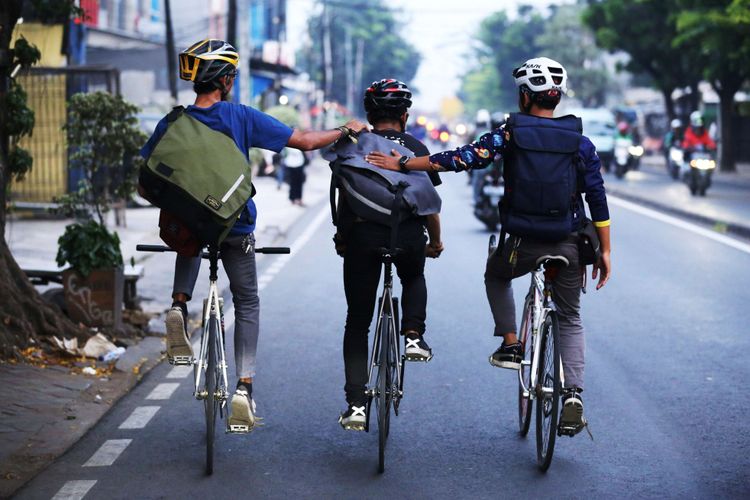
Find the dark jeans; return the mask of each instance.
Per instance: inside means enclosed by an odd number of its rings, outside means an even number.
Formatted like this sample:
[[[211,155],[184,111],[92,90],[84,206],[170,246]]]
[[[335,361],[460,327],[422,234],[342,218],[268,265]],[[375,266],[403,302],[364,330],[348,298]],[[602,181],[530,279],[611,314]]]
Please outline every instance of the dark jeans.
[[[305,172],[303,167],[299,167],[293,168],[289,167],[285,167],[286,173],[290,187],[289,194],[289,199],[293,201],[302,199],[302,195],[303,185],[305,181]]]
[[[368,331],[372,320],[381,273],[382,263],[377,248],[388,247],[390,243],[390,228],[369,222],[359,222],[354,224],[346,239],[347,245],[344,257],[344,287],[348,306],[343,347],[346,382],[345,389],[347,403],[363,403],[366,399],[364,394],[368,375]],[[402,285],[402,318],[401,331],[414,330],[424,334],[425,327],[427,294],[424,274],[426,237],[420,220],[415,219],[401,223],[396,247],[407,251],[395,258],[394,263]]]

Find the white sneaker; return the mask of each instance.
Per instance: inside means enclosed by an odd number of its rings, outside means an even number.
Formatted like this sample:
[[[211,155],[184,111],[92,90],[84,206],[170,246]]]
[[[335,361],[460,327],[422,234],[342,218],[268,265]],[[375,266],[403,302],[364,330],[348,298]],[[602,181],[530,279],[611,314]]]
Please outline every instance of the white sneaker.
[[[238,387],[233,396],[231,402],[231,412],[228,420],[228,424],[230,432],[245,433],[251,432],[255,427],[257,419],[255,414],[256,410],[256,406],[255,402],[248,394],[247,390],[243,387]]]
[[[188,337],[186,327],[186,319],[182,309],[178,306],[174,306],[167,312],[165,321],[166,325],[166,335],[167,353],[168,359],[171,364],[182,365],[189,365],[193,363],[193,350]]]
[[[349,404],[347,410],[339,416],[339,422],[343,428],[347,430],[364,431],[366,424],[366,405],[361,405]]]

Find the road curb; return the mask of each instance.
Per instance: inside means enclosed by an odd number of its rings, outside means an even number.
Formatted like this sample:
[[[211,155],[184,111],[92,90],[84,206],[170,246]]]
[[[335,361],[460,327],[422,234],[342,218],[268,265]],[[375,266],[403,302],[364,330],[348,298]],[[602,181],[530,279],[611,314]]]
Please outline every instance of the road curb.
[[[639,196],[607,186],[607,194],[646,206],[683,218],[685,218],[697,223],[708,226],[719,234],[729,234],[746,239],[750,239],[750,226],[746,226],[739,224],[719,220],[684,210],[644,197]]]
[[[118,364],[124,371],[117,369],[105,380],[98,378],[93,379],[91,385],[66,403],[62,412],[55,418],[44,424],[43,428],[26,439],[23,445],[9,455],[0,464],[2,475],[0,479],[0,498],[8,498],[45,469],[75,444],[115,406],[119,400],[135,388],[152,369],[159,365],[163,358],[164,340],[159,337],[146,337],[137,344],[127,350]]]

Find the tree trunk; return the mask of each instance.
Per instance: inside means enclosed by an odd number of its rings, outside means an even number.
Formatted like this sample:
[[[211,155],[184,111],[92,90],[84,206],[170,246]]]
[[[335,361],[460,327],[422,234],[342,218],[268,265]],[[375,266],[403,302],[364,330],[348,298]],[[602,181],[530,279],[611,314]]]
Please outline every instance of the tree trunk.
[[[674,89],[661,89],[662,94],[664,99],[665,106],[668,117],[671,122],[675,117],[675,108],[674,103],[671,96]]]
[[[69,338],[76,337],[84,341],[89,335],[86,330],[77,326],[65,317],[57,308],[46,303],[39,294],[15,261],[4,239],[0,240],[0,310],[0,359],[18,356],[18,351],[33,344],[40,344],[45,337],[56,336],[60,338]]]
[[[8,161],[10,139],[5,127],[7,112],[6,98],[11,63],[10,42],[13,29],[20,14],[21,1],[17,0],[10,1],[4,0],[0,4],[0,358],[18,356],[18,351],[34,343],[39,343],[43,337],[53,335],[66,338],[75,337],[83,339],[88,336],[85,330],[78,327],[62,315],[60,311],[49,305],[44,301],[15,261],[5,241],[6,203],[7,186],[11,178]]]
[[[734,97],[736,93],[736,89],[730,88],[725,90],[723,89],[718,92],[720,101],[719,106],[719,125],[720,135],[719,162],[721,171],[726,171],[731,172],[736,171],[736,162],[735,149],[732,134],[731,122],[733,110]]]

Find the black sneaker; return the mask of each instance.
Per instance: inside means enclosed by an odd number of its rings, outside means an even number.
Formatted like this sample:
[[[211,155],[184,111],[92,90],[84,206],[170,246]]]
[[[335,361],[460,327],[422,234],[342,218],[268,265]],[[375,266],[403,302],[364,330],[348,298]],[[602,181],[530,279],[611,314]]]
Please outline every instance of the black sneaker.
[[[339,416],[339,422],[345,430],[364,431],[366,424],[366,403],[349,403],[346,411]]]
[[[560,434],[564,435],[573,436],[577,434],[587,427],[587,422],[583,415],[583,403],[581,393],[583,389],[577,388],[565,388],[562,397],[562,407],[560,417],[559,428]]]
[[[519,370],[524,356],[524,352],[522,344],[519,341],[513,344],[507,345],[503,342],[499,348],[489,357],[490,364],[496,367]]]
[[[412,331],[405,334],[405,359],[409,361],[426,362],[430,361],[432,358],[432,353],[431,349],[424,339],[422,334]]]
[[[165,318],[166,328],[166,342],[168,359],[170,363],[178,365],[191,365],[193,362],[193,351],[187,331],[187,307],[185,303],[181,302],[175,302],[167,313]]]

